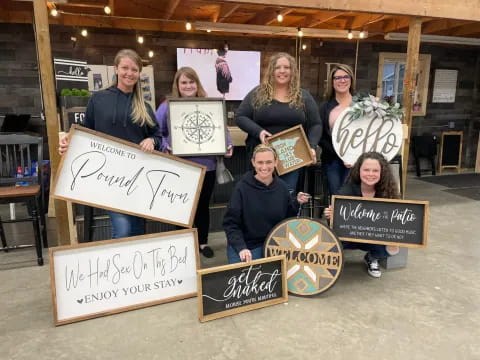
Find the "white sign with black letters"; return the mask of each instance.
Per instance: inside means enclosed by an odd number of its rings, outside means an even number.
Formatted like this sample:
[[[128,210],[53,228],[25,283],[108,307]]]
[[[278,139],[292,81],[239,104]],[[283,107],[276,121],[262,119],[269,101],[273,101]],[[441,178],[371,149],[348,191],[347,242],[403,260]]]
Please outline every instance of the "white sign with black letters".
[[[195,296],[197,291],[196,271],[198,267],[198,255],[196,229],[182,230],[107,241],[60,247],[50,249],[50,267],[54,317],[56,326],[73,322]]]
[[[68,151],[63,157],[57,176],[53,193],[53,197],[170,223],[191,227],[205,171],[205,167],[192,162],[158,152],[148,153],[141,151],[138,145],[74,125],[70,134],[70,143]]]

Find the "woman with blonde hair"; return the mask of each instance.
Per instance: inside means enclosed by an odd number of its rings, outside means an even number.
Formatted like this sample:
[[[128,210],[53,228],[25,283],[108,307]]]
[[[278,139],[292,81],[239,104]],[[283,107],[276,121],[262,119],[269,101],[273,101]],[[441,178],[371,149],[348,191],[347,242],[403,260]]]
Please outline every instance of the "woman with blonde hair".
[[[155,115],[149,104],[145,102],[139,79],[142,68],[142,62],[140,57],[134,50],[124,49],[118,52],[114,60],[115,77],[112,85],[106,89],[98,91],[93,93],[88,103],[85,115],[85,127],[125,140],[138,144],[143,151],[151,152],[161,144],[162,137],[158,126],[155,120]],[[112,228],[112,238],[117,238],[144,234],[144,218],[109,211]],[[68,148],[69,142],[67,136],[60,141],[59,151],[62,156]]]
[[[208,235],[210,222],[209,207],[209,203],[213,192],[216,179],[217,156],[213,156],[203,155],[204,156],[185,157],[186,159],[197,163],[206,166],[207,169],[201,191],[194,220],[194,224],[198,232],[199,247],[200,251],[205,257],[210,258],[214,256],[214,252],[208,245]],[[198,97],[206,97],[207,95],[195,70],[190,67],[181,67],[175,74],[172,86],[172,96],[185,98]],[[168,102],[164,101],[158,108],[156,114],[156,118],[161,130],[163,138],[161,149],[165,152],[170,152],[170,138],[167,120],[168,116]],[[233,155],[233,144],[231,140],[230,135],[227,130],[227,143],[228,141],[227,153],[223,156],[230,157]]]
[[[322,153],[321,157],[323,170],[327,177],[329,191],[331,195],[336,193],[345,181],[348,175],[349,168],[351,164],[345,164],[335,152],[332,141],[332,129],[340,113],[350,105],[352,101],[352,96],[355,89],[355,81],[353,71],[350,66],[343,64],[334,64],[328,74],[326,95],[327,101],[320,107],[320,116],[322,121],[323,127],[322,137],[320,141],[320,145],[322,149]]]
[[[319,142],[322,132],[322,127],[316,103],[308,91],[300,88],[300,79],[295,59],[287,53],[279,53],[272,56],[269,61],[266,72],[260,85],[252,90],[243,100],[236,113],[236,122],[239,127],[248,134],[246,142],[247,152],[247,158],[250,158],[253,150],[259,143],[265,144],[268,137],[297,125],[302,125],[307,135],[311,148],[312,158],[315,159],[315,148]],[[290,192],[296,191],[300,169],[298,169],[280,177],[287,183]]]

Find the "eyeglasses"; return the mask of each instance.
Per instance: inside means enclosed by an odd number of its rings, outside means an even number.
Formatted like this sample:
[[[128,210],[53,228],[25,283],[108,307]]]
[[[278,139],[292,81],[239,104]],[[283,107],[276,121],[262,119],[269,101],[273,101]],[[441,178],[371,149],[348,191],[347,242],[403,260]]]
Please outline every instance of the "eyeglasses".
[[[344,80],[346,81],[351,79],[350,75],[345,75],[343,76],[335,76],[333,77],[334,81],[339,81]]]

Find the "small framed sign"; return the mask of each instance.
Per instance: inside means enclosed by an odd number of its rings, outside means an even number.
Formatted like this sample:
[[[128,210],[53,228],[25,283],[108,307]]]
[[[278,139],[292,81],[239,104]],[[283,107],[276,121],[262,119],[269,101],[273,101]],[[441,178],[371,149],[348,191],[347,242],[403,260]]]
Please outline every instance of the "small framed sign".
[[[227,151],[226,113],[225,102],[223,99],[211,98],[170,98],[168,101],[168,123],[171,142],[172,154],[179,156],[214,155],[224,155]]]
[[[333,196],[333,214],[331,218],[331,227],[340,239],[346,241],[400,246],[414,248],[426,247],[428,228],[429,201],[421,201],[357,197],[343,196]]]
[[[248,263],[240,263],[199,270],[197,272],[198,294],[199,320],[203,322],[244,312],[289,301],[286,283],[286,268],[284,255],[252,261]]]
[[[52,301],[55,326],[84,320],[192,297],[197,294],[196,271],[199,267],[197,237],[196,229],[181,230],[147,235],[67,246],[49,248]]]
[[[276,134],[267,139],[268,143],[276,150],[278,157],[277,174],[282,175],[288,173],[302,167],[307,166],[313,163],[312,156],[310,150],[310,146],[302,126],[298,125]]]

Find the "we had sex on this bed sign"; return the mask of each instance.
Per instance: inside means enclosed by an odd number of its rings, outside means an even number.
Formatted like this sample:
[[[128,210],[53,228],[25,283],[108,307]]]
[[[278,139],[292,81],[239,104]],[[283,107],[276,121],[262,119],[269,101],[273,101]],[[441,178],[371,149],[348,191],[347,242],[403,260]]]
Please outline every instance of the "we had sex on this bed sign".
[[[67,153],[63,156],[57,175],[53,192],[53,198],[66,200],[173,224],[191,227],[193,220],[205,172],[205,167],[189,161],[159,152],[149,153],[142,151],[138,145],[82,127],[74,125],[69,133],[70,141]]]
[[[175,231],[68,246],[50,248],[50,267],[52,298],[55,325],[60,325],[149,306],[195,296],[197,292],[196,272],[199,266],[196,228]]]
[[[201,322],[207,321],[284,302],[288,301],[288,295],[286,283],[286,268],[285,255],[251,261],[247,263],[240,263],[199,270],[197,271],[199,318]]]
[[[341,240],[348,241],[401,246],[414,248],[425,247],[427,242],[429,201],[400,200],[394,199],[368,198],[342,196],[333,196],[333,215],[331,219],[331,228]]]

